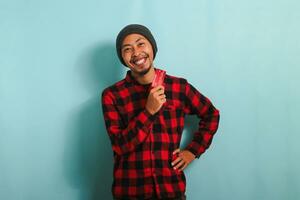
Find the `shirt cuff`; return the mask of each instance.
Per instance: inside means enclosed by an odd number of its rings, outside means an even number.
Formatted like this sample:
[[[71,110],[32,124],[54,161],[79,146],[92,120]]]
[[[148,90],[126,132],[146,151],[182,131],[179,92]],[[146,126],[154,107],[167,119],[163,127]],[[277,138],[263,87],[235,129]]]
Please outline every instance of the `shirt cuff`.
[[[195,156],[195,158],[200,159],[198,158],[202,155],[201,154],[197,154],[199,153],[193,148],[188,146],[188,147],[184,149],[187,150],[194,154]]]
[[[138,118],[140,122],[143,127],[148,127],[153,123],[156,118],[157,114],[156,116],[156,112],[153,116],[147,109],[144,109],[140,114]]]

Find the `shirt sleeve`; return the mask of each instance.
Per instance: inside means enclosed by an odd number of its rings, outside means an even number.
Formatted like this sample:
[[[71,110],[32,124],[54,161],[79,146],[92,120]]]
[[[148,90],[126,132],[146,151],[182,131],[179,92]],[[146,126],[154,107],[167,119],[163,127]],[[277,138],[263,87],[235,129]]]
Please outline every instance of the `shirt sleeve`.
[[[151,130],[151,126],[154,121],[156,114],[153,115],[145,109],[135,116],[128,124],[124,124],[118,111],[116,107],[112,93],[108,91],[104,90],[102,93],[102,99],[101,97],[102,104],[102,108],[106,129],[110,138],[112,144],[112,148],[115,153],[119,155],[122,155],[135,150],[139,144],[140,144],[146,139],[149,134]]]
[[[186,114],[196,115],[200,120],[198,124],[198,129],[194,133],[193,138],[191,142],[185,149],[191,152],[198,158],[208,149],[212,141],[214,135],[218,128],[220,115],[219,114],[219,110],[215,108],[209,99],[202,94],[194,87],[190,83],[186,82],[185,91],[185,105],[184,110]]]

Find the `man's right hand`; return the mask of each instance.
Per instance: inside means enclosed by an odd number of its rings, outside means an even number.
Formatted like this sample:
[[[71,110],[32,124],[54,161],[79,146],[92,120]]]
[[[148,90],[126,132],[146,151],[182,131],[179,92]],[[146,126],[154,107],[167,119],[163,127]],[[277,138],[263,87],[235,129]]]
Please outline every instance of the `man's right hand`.
[[[166,100],[166,95],[164,93],[164,87],[161,85],[158,86],[151,89],[147,99],[146,106],[145,106],[148,111],[153,115],[154,114],[160,110],[164,102],[165,104]]]

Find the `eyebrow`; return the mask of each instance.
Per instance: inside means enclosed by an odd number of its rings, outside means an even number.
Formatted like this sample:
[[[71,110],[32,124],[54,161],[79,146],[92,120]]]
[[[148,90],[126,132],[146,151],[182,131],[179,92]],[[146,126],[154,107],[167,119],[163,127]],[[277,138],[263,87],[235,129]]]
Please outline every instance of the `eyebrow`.
[[[126,44],[122,45],[122,46],[121,50],[122,49],[127,46],[131,46],[131,44]],[[135,41],[135,43],[140,42],[138,41],[145,39],[141,37],[139,38]]]

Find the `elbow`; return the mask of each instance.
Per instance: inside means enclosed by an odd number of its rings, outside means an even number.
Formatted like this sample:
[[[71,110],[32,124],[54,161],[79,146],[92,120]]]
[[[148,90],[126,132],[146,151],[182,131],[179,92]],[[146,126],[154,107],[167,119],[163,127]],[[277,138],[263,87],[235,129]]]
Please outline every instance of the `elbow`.
[[[115,153],[119,156],[123,155],[123,152],[120,147],[116,146],[113,146],[112,148]]]
[[[220,112],[217,108],[215,112],[216,112],[216,114],[217,118],[218,117],[219,120],[220,116]]]

